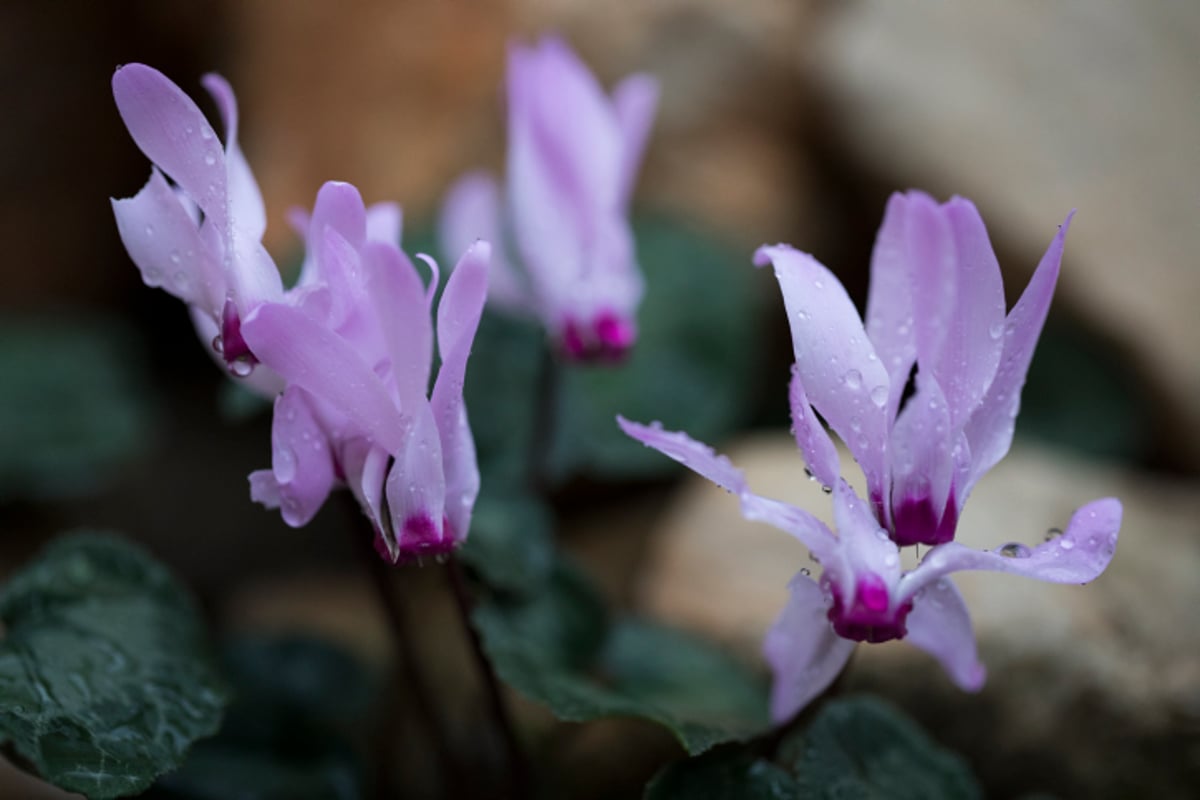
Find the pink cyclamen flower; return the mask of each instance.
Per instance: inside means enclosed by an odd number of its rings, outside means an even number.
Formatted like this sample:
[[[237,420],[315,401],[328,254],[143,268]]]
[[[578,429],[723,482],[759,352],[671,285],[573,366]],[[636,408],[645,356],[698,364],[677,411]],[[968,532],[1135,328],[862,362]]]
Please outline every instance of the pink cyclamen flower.
[[[980,551],[952,541],[931,548],[914,570],[903,570],[898,546],[845,481],[837,480],[833,487],[835,534],[817,518],[791,505],[755,495],[748,488],[743,474],[726,458],[681,433],[663,431],[660,426],[644,426],[618,418],[622,429],[630,436],[680,462],[739,497],[744,517],[773,525],[801,541],[824,569],[816,581],[803,570],[792,579],[790,600],[766,636],[763,650],[774,676],[771,703],[772,718],[779,723],[791,717],[829,685],[845,665],[856,643],[905,639],[935,657],[958,687],[973,692],[982,687],[987,674],[978,659],[969,615],[962,598],[947,575],[960,570],[989,570],[1012,573],[1055,583],[1088,583],[1105,570],[1115,551],[1122,510],[1118,500],[1110,498],[1094,501],[1076,511],[1062,535],[1033,548],[1011,543],[991,551]]]
[[[111,201],[121,239],[148,286],[161,288],[187,303],[201,339],[211,343],[231,372],[265,395],[275,394],[281,387],[277,376],[261,371],[250,377],[258,360],[248,349],[240,331],[242,319],[259,303],[279,300],[285,295],[277,267],[261,243],[266,221],[261,192],[237,143],[238,109],[229,83],[212,73],[202,80],[216,103],[226,129],[224,146],[197,105],[175,84],[156,69],[137,63],[118,68],[111,81],[118,110],[136,144],[154,164],[149,181],[135,197]]]
[[[393,242],[380,240],[372,231],[372,219],[354,186],[329,182],[321,191],[307,228],[312,274],[295,303],[261,303],[243,320],[242,333],[254,355],[288,383],[274,404],[272,468],[250,475],[252,498],[270,508],[278,508],[289,525],[306,525],[338,483],[348,485],[375,527],[378,551],[392,563],[450,552],[466,538],[481,479],[463,397],[466,364],[487,294],[490,245],[480,240],[468,249],[449,278],[437,311],[437,344],[441,365],[429,391],[435,331],[430,317],[439,274],[431,259],[432,279],[427,289],[414,265]]]
[[[657,82],[645,75],[633,75],[617,85],[610,100],[587,68],[561,40],[547,37],[534,47],[511,47],[507,75],[508,129],[507,177],[503,195],[493,176],[479,171],[465,176],[449,191],[442,214],[440,235],[445,252],[459,252],[477,237],[500,243],[511,235],[521,272],[496,253],[490,301],[508,311],[536,316],[567,357],[580,360],[621,358],[636,341],[636,310],[644,291],[628,216],[630,197],[657,106]]]
[[[830,487],[838,480],[838,462],[833,444],[814,412],[815,408],[847,446],[867,476],[868,497],[877,517],[897,545],[938,544],[952,540],[963,504],[976,481],[1007,453],[1012,439],[1021,389],[1054,292],[1070,217],[1060,227],[1019,301],[1007,314],[1000,270],[980,215],[970,201],[957,197],[942,205],[916,191],[891,196],[874,248],[865,326],[844,289],[831,272],[809,255],[783,245],[761,247],[754,257],[757,266],[773,264],[788,314],[796,359],[790,395],[795,436],[813,475]],[[915,394],[904,399],[915,366]]]

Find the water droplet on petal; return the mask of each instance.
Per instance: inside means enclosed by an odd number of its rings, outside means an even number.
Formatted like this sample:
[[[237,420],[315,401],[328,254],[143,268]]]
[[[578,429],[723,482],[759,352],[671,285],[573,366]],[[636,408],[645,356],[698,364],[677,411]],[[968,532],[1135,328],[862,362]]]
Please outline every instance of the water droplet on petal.
[[[806,567],[802,567],[799,571],[801,575],[808,576],[812,574],[810,569]]]
[[[151,238],[154,236],[155,232],[154,226],[148,223],[145,227],[145,234],[147,238]]]
[[[821,488],[822,492],[826,494],[832,494],[833,490],[833,486],[823,485]]]
[[[997,551],[1001,555],[1008,558],[1028,558],[1031,554],[1030,548],[1022,543],[1012,542],[1000,546]]]
[[[229,371],[236,377],[245,378],[252,374],[255,368],[255,364],[250,359],[244,358],[238,358],[229,364]]]
[[[216,161],[216,156],[212,153],[207,153],[204,158],[205,164],[209,166],[215,165]]]
[[[886,405],[888,398],[888,391],[887,387],[880,385],[872,389],[870,393],[870,397],[872,401],[877,407],[882,408]]]
[[[172,263],[177,265],[181,263],[181,258],[180,254],[178,250],[172,250],[169,257]]]
[[[992,339],[998,339],[1004,334],[1004,322],[998,322],[989,327],[989,334]]]
[[[1075,545],[1074,541],[1068,538],[1063,538],[1059,544],[1060,548],[1065,551],[1073,549]]]
[[[1047,530],[1045,537],[1045,541],[1049,542],[1055,538],[1060,536],[1064,533],[1060,528],[1052,527]]]
[[[797,319],[801,321],[805,321],[809,318],[809,314],[803,310],[799,310],[796,314]]]
[[[847,388],[854,390],[860,389],[862,385],[862,375],[858,370],[852,369],[846,372],[843,377],[843,381]]]
[[[821,290],[824,288],[824,284],[820,279],[814,281],[813,285],[817,290]]]

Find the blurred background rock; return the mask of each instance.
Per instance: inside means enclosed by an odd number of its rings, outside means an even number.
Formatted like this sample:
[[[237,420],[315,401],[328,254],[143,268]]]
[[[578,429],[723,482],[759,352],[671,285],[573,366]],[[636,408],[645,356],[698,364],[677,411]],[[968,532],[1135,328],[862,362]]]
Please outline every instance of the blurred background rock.
[[[849,678],[893,698],[967,756],[999,797],[1045,788],[1069,797],[1132,796],[1152,772],[1158,797],[1189,797],[1200,774],[1200,653],[1195,622],[1200,458],[1199,253],[1200,169],[1200,6],[1185,2],[968,5],[695,0],[620,4],[557,0],[386,2],[47,3],[19,0],[0,5],[0,240],[5,243],[3,318],[7,361],[0,379],[0,473],[11,485],[0,493],[0,570],[9,571],[55,532],[79,524],[114,527],[146,543],[190,580],[222,626],[306,627],[337,638],[371,661],[387,658],[383,627],[363,591],[336,511],[298,532],[247,502],[244,474],[268,462],[269,420],[260,415],[231,425],[229,397],[176,300],[142,286],[117,237],[107,199],[135,194],[149,172],[111,103],[109,78],[121,62],[150,62],[199,99],[199,75],[214,69],[231,78],[242,105],[241,140],[268,202],[268,246],[282,265],[294,265],[299,247],[283,220],[289,206],[308,206],[325,179],[351,180],[369,201],[400,200],[411,231],[428,225],[450,180],[471,166],[501,167],[504,152],[501,90],[506,42],[552,30],[565,35],[607,84],[634,70],[652,71],[663,81],[663,104],[637,195],[638,207],[687,216],[747,254],[740,268],[775,311],[760,324],[770,370],[752,416],[758,427],[782,431],[789,344],[781,305],[769,277],[749,268],[750,250],[764,241],[789,241],[815,253],[863,300],[870,247],[888,192],[910,186],[973,198],[988,224],[1013,300],[1067,210],[1078,207],[1051,320],[1028,386],[1018,433],[1043,444],[1017,447],[986,503],[966,518],[990,536],[1017,507],[1004,540],[1033,536],[1091,497],[1119,494],[1131,508],[1113,572],[1086,589],[1010,598],[980,581],[980,633],[993,684],[978,698],[958,695],[930,663],[888,666],[885,647],[859,658]],[[773,553],[729,513],[679,525],[679,508],[701,508],[707,494],[690,487],[661,512],[670,486],[635,489],[625,513],[602,512],[586,490],[559,498],[570,541],[616,597],[713,633],[756,658],[757,636],[778,607],[733,584],[740,567],[725,560]],[[91,436],[110,416],[56,433],[56,455],[29,466],[32,408],[95,412],[97,396],[135,408],[126,428],[138,446],[91,462],[77,492],[50,481],[73,456],[72,436]],[[61,330],[99,317],[94,338],[118,343],[107,358],[126,378],[73,385],[46,373],[76,369],[62,350],[43,356],[29,320]],[[800,459],[771,455],[786,436],[765,434],[770,445],[750,444],[749,467],[799,483]],[[593,796],[632,790],[650,764],[640,762],[593,785]],[[630,731],[575,740],[572,752],[624,746]],[[459,657],[456,630],[440,654],[452,684]],[[706,610],[675,602],[692,585],[704,585]],[[781,582],[804,562],[800,555],[757,583]],[[1039,615],[1028,605],[1061,601],[1068,610]],[[41,403],[34,385],[69,396]],[[421,590],[437,597],[436,581],[420,580]]]

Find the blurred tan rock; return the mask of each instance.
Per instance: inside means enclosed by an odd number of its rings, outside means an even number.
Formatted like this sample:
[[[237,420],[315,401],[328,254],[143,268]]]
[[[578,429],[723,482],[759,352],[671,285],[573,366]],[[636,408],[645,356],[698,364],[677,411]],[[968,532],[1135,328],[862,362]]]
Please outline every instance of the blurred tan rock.
[[[805,61],[834,107],[838,137],[850,153],[897,186],[917,183],[941,196],[959,192],[977,201],[995,239],[1011,243],[1021,260],[1006,265],[1027,275],[1069,208],[1080,210],[1068,241],[1061,290],[1096,326],[1122,339],[1166,394],[1167,413],[1162,428],[1182,465],[1200,466],[1200,336],[1195,308],[1200,301],[1200,224],[1200,106],[1196,45],[1200,38],[1200,4],[1181,2],[1133,4],[1107,0],[1073,0],[1050,4],[907,4],[862,2],[839,4],[815,50],[804,52]]]
[[[959,573],[954,579],[967,599],[990,680],[977,697],[958,693],[928,656],[902,642],[859,647],[848,675],[851,686],[874,688],[928,720],[970,754],[991,788],[1003,773],[1003,758],[1064,755],[1061,780],[1049,776],[1043,786],[1071,793],[1108,785],[1089,797],[1108,796],[1137,776],[1114,773],[1146,766],[1129,762],[1147,742],[1174,742],[1192,761],[1180,761],[1168,743],[1146,758],[1172,759],[1176,774],[1200,774],[1200,752],[1194,749],[1195,732],[1200,724],[1200,582],[1200,495],[1195,484],[1174,482],[1087,462],[1019,442],[1012,453],[982,480],[967,503],[957,538],[972,546],[992,548],[1013,540],[1039,544],[1049,527],[1063,527],[1076,507],[1101,496],[1118,496],[1126,508],[1117,555],[1106,573],[1087,587],[1054,585],[993,573]],[[664,516],[650,552],[640,591],[641,606],[653,615],[714,636],[752,656],[786,599],[786,583],[801,567],[812,566],[802,545],[774,528],[742,520],[735,500],[701,479],[690,477]],[[803,463],[790,437],[783,431],[749,438],[725,449],[758,493],[796,503],[829,522],[831,501],[803,474]],[[858,472],[844,455],[844,475]],[[1009,787],[1026,792],[1037,783]],[[1112,756],[1106,766],[1086,765]]]
[[[650,71],[663,81],[663,102],[639,187],[639,202],[693,215],[749,246],[795,231],[797,220],[811,220],[810,155],[795,142],[807,103],[804,87],[795,80],[793,47],[811,38],[817,3],[762,0],[741,4],[699,0],[597,6],[572,0],[510,0],[506,2],[391,3],[384,0],[358,0],[345,4],[260,2],[225,4],[228,23],[237,33],[231,53],[233,79],[243,104],[242,138],[268,204],[268,247],[280,254],[297,245],[283,219],[289,206],[310,205],[320,184],[331,178],[358,184],[368,202],[396,198],[416,220],[434,215],[448,184],[467,168],[502,168],[504,148],[502,89],[507,42],[555,31],[565,36],[608,86],[632,71]]]

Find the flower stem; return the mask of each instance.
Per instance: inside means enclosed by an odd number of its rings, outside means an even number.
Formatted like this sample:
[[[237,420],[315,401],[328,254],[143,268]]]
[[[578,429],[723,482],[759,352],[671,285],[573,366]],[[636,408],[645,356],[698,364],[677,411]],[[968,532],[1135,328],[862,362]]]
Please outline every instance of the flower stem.
[[[543,346],[536,379],[536,395],[533,408],[532,431],[529,444],[527,481],[529,490],[536,495],[545,494],[549,487],[549,465],[557,419],[558,396],[562,378],[560,362],[550,346]]]
[[[386,618],[396,652],[396,689],[409,698],[421,725],[427,730],[444,786],[451,796],[458,796],[463,787],[462,772],[448,744],[445,731],[431,703],[430,685],[417,657],[402,598],[394,589],[391,579],[391,570],[375,551],[371,539],[363,536],[359,522],[364,518],[352,497],[347,493],[355,522],[351,532]],[[380,797],[395,797],[399,787],[394,786],[389,767],[393,760],[389,749],[400,739],[393,727],[400,716],[388,713],[382,721],[376,756],[378,791]]]
[[[530,796],[530,774],[528,762],[517,738],[512,720],[502,694],[500,685],[491,663],[485,654],[479,634],[470,619],[474,603],[467,586],[462,567],[457,558],[452,554],[446,564],[446,575],[459,612],[461,622],[469,642],[480,677],[483,682],[494,724],[503,739],[509,763],[511,798],[526,798]]]

